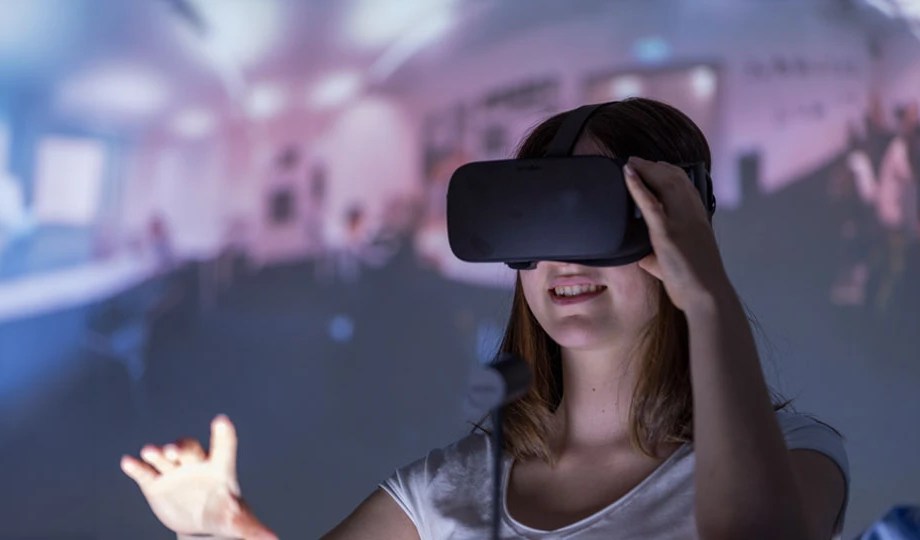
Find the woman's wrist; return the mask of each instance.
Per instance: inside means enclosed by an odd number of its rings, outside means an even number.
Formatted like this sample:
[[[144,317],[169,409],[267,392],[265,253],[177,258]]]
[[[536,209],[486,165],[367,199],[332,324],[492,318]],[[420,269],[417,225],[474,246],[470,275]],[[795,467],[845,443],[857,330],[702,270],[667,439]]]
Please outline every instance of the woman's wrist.
[[[725,314],[740,310],[743,315],[743,309],[737,294],[731,284],[726,279],[726,282],[708,289],[704,289],[694,296],[685,305],[684,312],[690,326],[696,322],[711,322]]]

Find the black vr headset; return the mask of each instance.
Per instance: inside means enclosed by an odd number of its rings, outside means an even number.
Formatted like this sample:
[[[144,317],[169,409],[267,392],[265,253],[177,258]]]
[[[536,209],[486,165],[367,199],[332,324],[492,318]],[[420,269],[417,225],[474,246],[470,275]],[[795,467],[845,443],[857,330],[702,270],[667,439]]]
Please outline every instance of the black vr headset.
[[[569,112],[542,158],[473,162],[459,167],[451,177],[447,197],[448,238],[451,249],[459,259],[470,262],[502,262],[517,270],[534,268],[539,260],[567,261],[590,266],[618,266],[635,262],[652,252],[647,227],[626,187],[623,172],[625,160],[600,156],[571,156],[572,151],[588,120],[603,104],[585,105]],[[676,164],[684,169],[700,194],[711,219],[716,207],[711,178],[704,163]]]

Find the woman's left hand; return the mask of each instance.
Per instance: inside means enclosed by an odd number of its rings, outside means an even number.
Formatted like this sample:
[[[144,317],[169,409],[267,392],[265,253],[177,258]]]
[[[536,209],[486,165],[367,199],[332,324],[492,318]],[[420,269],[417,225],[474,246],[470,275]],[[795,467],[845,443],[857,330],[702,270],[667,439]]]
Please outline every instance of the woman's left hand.
[[[638,206],[648,227],[653,253],[637,262],[641,268],[661,280],[672,302],[680,309],[686,312],[695,308],[711,304],[715,298],[732,289],[723,265],[708,216],[699,194],[683,169],[666,162],[654,162],[631,156],[624,170],[627,188]]]

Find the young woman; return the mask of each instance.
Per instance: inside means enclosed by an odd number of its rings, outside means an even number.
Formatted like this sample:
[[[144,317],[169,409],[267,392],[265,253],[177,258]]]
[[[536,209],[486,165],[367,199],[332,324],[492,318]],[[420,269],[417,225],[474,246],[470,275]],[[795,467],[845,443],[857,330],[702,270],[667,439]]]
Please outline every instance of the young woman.
[[[534,269],[519,271],[511,313],[501,348],[528,360],[536,378],[532,390],[505,412],[505,476],[503,485],[502,537],[601,539],[739,538],[828,539],[841,531],[847,491],[848,467],[840,436],[822,423],[784,410],[771,402],[745,312],[726,274],[705,207],[684,171],[671,163],[710,162],[709,145],[696,125],[678,110],[650,99],[634,99],[608,104],[591,118],[573,153],[630,157],[624,171],[627,187],[646,220],[654,253],[636,263],[618,267],[595,267],[541,260]],[[475,433],[397,471],[325,538],[334,539],[488,538],[490,531],[490,438]],[[275,538],[241,500],[235,472],[236,435],[227,417],[214,420],[210,456],[196,441],[186,440],[161,448],[146,445],[139,460],[124,456],[121,468],[137,482],[160,521],[175,532],[249,538]],[[539,157],[563,121],[565,112],[542,123],[524,141],[517,157]]]

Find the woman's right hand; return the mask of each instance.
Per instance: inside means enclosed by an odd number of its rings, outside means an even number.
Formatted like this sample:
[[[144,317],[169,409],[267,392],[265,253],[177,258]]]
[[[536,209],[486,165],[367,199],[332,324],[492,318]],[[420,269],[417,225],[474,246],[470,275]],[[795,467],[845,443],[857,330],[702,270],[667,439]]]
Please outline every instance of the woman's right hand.
[[[252,540],[277,540],[277,536],[255,517],[241,497],[236,471],[237,438],[234,426],[226,416],[221,415],[212,420],[210,454],[206,454],[196,439],[184,439],[160,448],[148,444],[141,451],[142,461],[130,456],[122,456],[121,469],[137,483],[157,518],[168,528],[179,534],[203,534]]]

